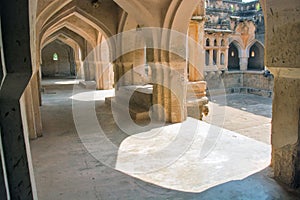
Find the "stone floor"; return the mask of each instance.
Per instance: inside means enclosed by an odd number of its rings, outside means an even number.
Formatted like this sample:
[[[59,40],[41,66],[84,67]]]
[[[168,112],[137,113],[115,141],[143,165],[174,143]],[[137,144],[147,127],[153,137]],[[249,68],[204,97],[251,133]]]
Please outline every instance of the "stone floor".
[[[208,116],[204,118],[204,121],[224,128],[241,134],[254,139],[265,143],[270,145],[271,127],[272,99],[255,95],[254,95],[232,94],[225,97],[221,96],[211,97],[209,104],[210,112]]]
[[[270,133],[271,99],[248,95],[235,95],[227,96],[226,101],[220,97],[212,98],[210,105],[210,113],[203,122],[190,118],[184,123],[163,125],[155,123],[142,127],[138,127],[126,120],[126,113],[118,113],[104,103],[105,96],[113,95],[113,91],[98,91],[84,90],[72,85],[78,82],[71,80],[49,80],[43,81],[44,89],[43,97],[42,115],[44,134],[41,138],[31,141],[31,150],[39,199],[159,199],[299,199],[299,193],[287,190],[272,178],[272,171],[268,166],[270,159],[270,147],[269,143]],[[98,134],[99,129],[104,134]],[[211,125],[208,122],[218,126]]]

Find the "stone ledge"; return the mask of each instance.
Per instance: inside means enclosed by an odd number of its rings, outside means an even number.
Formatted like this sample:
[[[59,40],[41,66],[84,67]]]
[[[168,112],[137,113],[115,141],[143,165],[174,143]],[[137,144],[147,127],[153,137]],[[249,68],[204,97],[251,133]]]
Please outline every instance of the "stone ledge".
[[[96,89],[96,82],[94,81],[81,81],[80,80],[79,85],[87,89]]]
[[[145,109],[140,107],[135,107],[129,106],[128,110],[126,109],[125,105],[119,102],[114,98],[116,97],[106,97],[105,99],[105,103],[114,107],[118,111],[121,113],[123,113],[129,111],[129,113],[132,119],[137,121],[142,120],[149,120],[150,118],[150,111],[149,109]]]
[[[264,70],[247,70],[243,71],[239,70],[235,70],[233,71],[225,71],[226,74],[263,74],[264,72]]]
[[[254,88],[242,87],[230,87],[232,88],[218,89],[207,90],[207,96],[216,96],[229,94],[233,94],[237,93],[242,94],[252,94],[260,96],[267,97],[271,98],[273,94],[273,92],[268,90]]]
[[[187,100],[187,110],[188,116],[197,119],[202,120],[203,116],[204,115],[208,115],[209,110],[207,105],[209,101],[207,97],[201,97],[203,98],[195,99],[191,99]]]

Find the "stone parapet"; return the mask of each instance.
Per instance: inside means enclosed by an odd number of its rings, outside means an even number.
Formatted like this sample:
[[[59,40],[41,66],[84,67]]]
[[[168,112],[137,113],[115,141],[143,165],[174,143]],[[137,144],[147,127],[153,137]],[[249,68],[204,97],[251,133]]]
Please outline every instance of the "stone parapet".
[[[210,72],[205,72],[205,79],[207,82],[207,89],[208,87],[207,94],[208,96],[219,95],[238,93],[245,94],[253,94],[266,97],[272,97],[273,92],[272,91],[273,86],[274,82],[274,78],[272,75],[264,76],[263,71],[214,71]]]

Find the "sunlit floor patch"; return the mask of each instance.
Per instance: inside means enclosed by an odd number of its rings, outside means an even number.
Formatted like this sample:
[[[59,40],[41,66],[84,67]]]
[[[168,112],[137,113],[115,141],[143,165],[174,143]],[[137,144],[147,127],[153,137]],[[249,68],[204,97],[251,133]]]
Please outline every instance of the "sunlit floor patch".
[[[181,137],[182,141],[186,141],[191,140],[190,144],[181,155],[175,156],[167,163],[162,163],[170,155],[168,151],[175,151],[179,149],[169,149],[170,143],[175,141],[178,124],[170,125],[163,128],[162,134],[151,134],[155,136],[143,141],[139,138],[139,134],[126,138],[121,144],[116,165],[117,169],[139,179],[170,189],[188,192],[200,192],[217,185],[234,180],[240,180],[265,168],[269,165],[270,161],[271,149],[270,145],[260,142],[231,131],[225,129],[221,129],[221,135],[214,137],[210,137],[214,130],[220,130],[205,122],[199,121],[188,117],[185,125],[193,124],[197,121],[198,127],[194,136],[187,133],[187,137]],[[204,157],[200,155],[208,142],[210,146]],[[152,157],[147,158],[151,154],[158,157],[156,159]],[[144,136],[148,132],[143,132],[141,138],[145,138]],[[149,171],[152,165],[154,171]],[[153,129],[148,134],[157,130]],[[145,168],[144,174],[141,169]],[[159,161],[163,164],[158,165]],[[142,159],[144,155],[146,159]]]
[[[68,85],[79,84],[79,81],[77,80],[65,80],[61,81],[57,81],[53,84],[60,85]]]
[[[94,90],[88,91],[84,90],[81,92],[79,92],[70,97],[71,99],[79,101],[94,101],[105,100],[106,97],[114,96],[115,92],[115,90],[113,89],[109,90]]]

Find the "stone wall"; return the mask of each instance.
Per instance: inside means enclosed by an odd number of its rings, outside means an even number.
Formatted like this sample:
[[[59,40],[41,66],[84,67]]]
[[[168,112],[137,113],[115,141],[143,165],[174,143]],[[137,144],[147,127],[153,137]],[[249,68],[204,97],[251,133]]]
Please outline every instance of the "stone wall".
[[[76,75],[76,65],[74,59],[74,53],[72,48],[65,44],[56,40],[56,41],[53,42],[47,45],[42,51],[42,76],[46,77],[63,76],[72,76]],[[58,57],[58,60],[53,60],[53,54],[56,53]]]
[[[265,77],[263,71],[214,71],[210,72],[205,72],[205,79],[207,82],[207,96],[216,95],[220,95],[225,93],[228,94],[238,93],[245,94],[253,94],[266,97],[272,97],[272,92],[273,84],[274,80],[272,75]]]
[[[254,21],[257,26],[261,27],[257,33],[264,33],[264,29],[263,14],[258,1],[249,2],[247,3],[243,2],[220,0],[211,0],[206,2],[206,16],[207,20],[205,24],[205,28],[221,29],[234,30],[234,25],[232,28],[232,19],[250,19]]]

